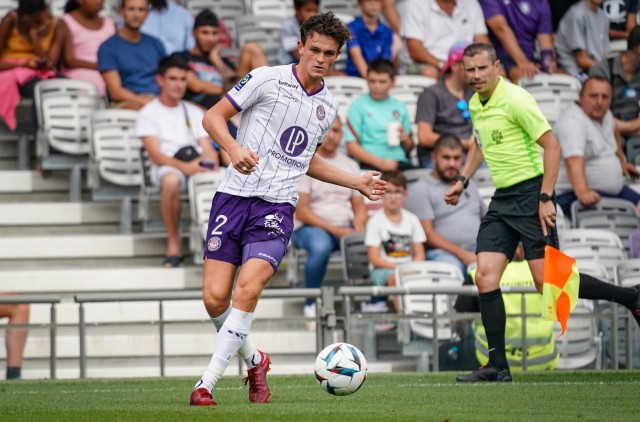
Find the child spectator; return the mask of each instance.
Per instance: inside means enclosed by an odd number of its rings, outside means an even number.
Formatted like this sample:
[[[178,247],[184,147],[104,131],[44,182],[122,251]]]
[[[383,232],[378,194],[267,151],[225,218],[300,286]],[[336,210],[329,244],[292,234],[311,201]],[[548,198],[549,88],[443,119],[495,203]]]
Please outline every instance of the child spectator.
[[[422,261],[426,258],[423,243],[426,243],[426,235],[416,215],[404,209],[404,203],[407,196],[407,181],[405,176],[399,171],[382,172],[381,179],[387,182],[387,190],[382,199],[383,209],[375,213],[369,220],[366,227],[365,242],[371,267],[370,278],[373,284],[380,286],[396,286],[394,269],[400,264],[413,261]],[[386,303],[373,300],[369,308],[379,308],[378,311],[386,312]],[[394,297],[394,304],[397,311],[399,308],[399,297]],[[380,302],[384,305],[376,305]]]
[[[22,97],[33,97],[35,84],[40,80],[52,78],[57,75],[51,70],[57,65],[60,57],[62,45],[62,33],[58,20],[53,17],[45,0],[19,0],[17,9],[10,11],[5,15],[0,24],[0,96],[3,100],[0,104],[0,115],[10,130],[15,130],[17,125],[15,114],[15,108]]]
[[[352,37],[351,41],[347,43],[347,48],[348,56],[345,71],[349,76],[359,76],[366,79],[368,64],[377,59],[392,59],[393,30],[382,22],[379,17],[382,6],[381,0],[357,0],[357,4],[363,15],[355,18],[352,22],[347,25],[351,33]]]
[[[379,59],[370,63],[367,74],[369,93],[353,100],[349,108],[347,118],[347,125],[349,130],[345,131],[345,139],[348,153],[355,159],[359,161],[361,168],[385,171],[409,169],[413,167],[407,158],[407,154],[414,146],[411,134],[411,124],[405,104],[389,96],[389,92],[393,85],[395,77],[395,68],[391,61],[384,59]],[[397,142],[390,142],[387,135],[389,123],[399,122]]]
[[[578,79],[585,80],[590,69],[597,62],[604,59],[611,49],[608,34],[609,22],[605,14],[599,7],[600,0],[584,0],[573,5],[564,16],[560,22],[555,41],[558,57],[558,66],[565,71]]]
[[[65,13],[62,18],[61,26],[64,34],[62,75],[68,78],[91,82],[97,87],[101,96],[105,95],[105,83],[97,68],[97,52],[100,45],[115,33],[115,25],[111,18],[98,16],[104,4],[104,0],[69,0],[65,6]]]
[[[297,63],[300,57],[298,51],[297,45],[300,38],[300,25],[310,17],[316,15],[319,9],[320,0],[293,0],[294,5],[295,15],[284,21],[282,24],[278,56],[279,64],[284,65],[293,63]]]

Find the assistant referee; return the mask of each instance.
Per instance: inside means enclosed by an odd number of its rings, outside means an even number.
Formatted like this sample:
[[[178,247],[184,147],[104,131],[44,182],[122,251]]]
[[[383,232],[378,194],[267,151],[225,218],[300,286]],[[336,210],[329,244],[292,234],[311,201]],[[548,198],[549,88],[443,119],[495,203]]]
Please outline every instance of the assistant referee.
[[[504,269],[521,240],[537,288],[541,293],[543,284],[544,250],[546,243],[558,248],[557,233],[555,229],[556,208],[554,190],[560,163],[560,147],[549,125],[532,96],[522,88],[499,77],[500,64],[493,46],[476,42],[464,50],[463,62],[468,82],[475,92],[469,103],[475,141],[469,151],[465,167],[445,194],[444,201],[455,206],[477,168],[486,160],[496,189],[487,213],[483,219],[477,237],[477,269],[475,281],[478,287],[482,321],[486,331],[489,349],[489,364],[469,374],[456,377],[459,382],[494,381],[512,381],[505,352],[505,333],[506,315],[499,283]],[[580,274],[579,298],[609,300],[623,305],[631,310],[640,326],[640,285],[630,288],[624,288],[603,282],[585,274]],[[540,146],[544,151],[544,157],[540,151]]]

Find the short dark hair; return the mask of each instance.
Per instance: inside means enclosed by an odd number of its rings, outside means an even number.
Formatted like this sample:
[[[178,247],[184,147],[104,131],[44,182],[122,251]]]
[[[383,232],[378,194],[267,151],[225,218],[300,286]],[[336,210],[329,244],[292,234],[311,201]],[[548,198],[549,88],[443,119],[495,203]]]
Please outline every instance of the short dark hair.
[[[606,83],[610,85],[610,81],[606,78],[601,76],[595,75],[597,76],[589,76],[583,83],[581,87],[580,94],[582,95],[586,89],[587,86],[593,81],[605,82]]]
[[[178,54],[179,53],[174,53],[161,59],[158,64],[157,73],[159,75],[164,76],[169,69],[173,68],[177,68],[182,69],[186,71],[190,70],[188,63],[185,58]]]
[[[437,139],[433,147],[433,152],[437,153],[442,149],[446,148],[451,149],[463,149],[462,144],[458,136],[448,133],[444,133]]]
[[[46,0],[18,0],[18,6],[16,10],[17,14],[21,16],[32,16],[43,11],[49,7],[45,1]]]
[[[391,79],[395,79],[396,71],[393,62],[387,59],[380,58],[372,61],[368,64],[367,74],[370,72],[381,73],[385,73],[390,75]]]
[[[636,25],[630,32],[627,38],[627,50],[631,51],[632,50],[636,49],[640,44],[640,26]]]
[[[303,7],[307,4],[310,3],[315,3],[319,8],[320,4],[320,0],[295,0],[293,1],[294,5],[294,9],[297,10],[301,9]]]
[[[345,43],[351,39],[350,31],[339,18],[337,18],[333,12],[326,12],[317,14],[311,17],[301,25],[300,31],[302,45],[306,42],[307,37],[314,33],[317,33],[333,39],[338,43],[338,51],[343,47]]]
[[[479,54],[483,52],[487,52],[492,63],[495,63],[497,60],[497,56],[496,51],[493,46],[483,43],[473,43],[466,47],[463,54],[463,57],[472,57]]]
[[[407,179],[405,175],[400,171],[396,170],[381,172],[380,180],[399,186],[406,190],[407,188]]]
[[[208,9],[204,9],[199,13],[195,16],[193,28],[195,28],[202,26],[206,26],[219,27],[219,20],[216,14],[212,11]]]

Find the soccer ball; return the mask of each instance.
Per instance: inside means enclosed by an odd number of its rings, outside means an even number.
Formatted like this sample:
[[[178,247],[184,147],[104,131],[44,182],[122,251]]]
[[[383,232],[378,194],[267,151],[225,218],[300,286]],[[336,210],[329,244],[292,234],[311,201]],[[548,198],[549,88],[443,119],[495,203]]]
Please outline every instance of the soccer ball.
[[[353,345],[346,343],[336,343],[328,346],[320,352],[315,361],[315,376],[323,389],[327,392],[333,395],[342,396],[349,395],[357,391],[365,381],[367,373],[367,363],[365,358],[361,351]]]

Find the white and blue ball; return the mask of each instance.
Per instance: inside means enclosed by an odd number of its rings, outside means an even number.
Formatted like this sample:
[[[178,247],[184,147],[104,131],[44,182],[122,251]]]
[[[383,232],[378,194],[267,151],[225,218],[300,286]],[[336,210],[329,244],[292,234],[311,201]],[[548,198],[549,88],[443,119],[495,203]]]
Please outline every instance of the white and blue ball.
[[[366,379],[367,371],[367,363],[365,358],[361,351],[353,345],[346,343],[336,343],[328,346],[320,352],[315,361],[315,376],[323,389],[327,392],[333,395],[342,396],[349,395],[356,392],[362,385]]]

